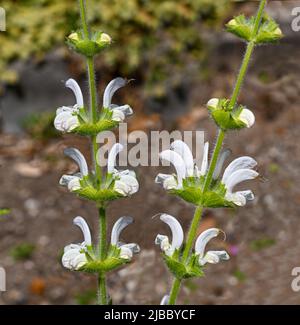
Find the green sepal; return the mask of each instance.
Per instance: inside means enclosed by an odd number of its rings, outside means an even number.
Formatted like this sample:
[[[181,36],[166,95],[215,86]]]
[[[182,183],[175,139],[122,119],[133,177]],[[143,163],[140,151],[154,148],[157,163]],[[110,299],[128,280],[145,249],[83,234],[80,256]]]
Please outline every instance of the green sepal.
[[[94,136],[100,133],[101,132],[111,130],[118,126],[120,122],[114,121],[112,120],[112,116],[113,114],[111,110],[107,108],[102,108],[101,114],[100,115],[98,121],[94,123],[89,120],[88,114],[84,109],[80,111],[78,115],[80,124],[78,127],[73,130],[73,132],[84,136]]]
[[[77,194],[77,195],[88,200],[97,202],[102,203],[118,199],[123,197],[122,195],[117,192],[113,190],[114,182],[109,176],[106,180],[106,181],[101,184],[101,188],[97,183],[97,179],[93,176],[95,175],[84,176],[80,181],[81,188],[73,192]]]
[[[164,259],[168,268],[170,271],[176,278],[181,280],[196,277],[201,277],[204,275],[202,267],[199,265],[196,256],[193,254],[192,256],[186,264],[181,262],[178,257],[176,253],[175,252],[173,256],[168,256],[164,254]]]
[[[109,36],[101,32],[97,32],[92,35],[91,39],[85,39],[82,35],[84,34],[80,32],[75,32],[68,36],[67,41],[68,46],[73,50],[78,53],[84,55],[84,56],[89,58],[93,57],[99,53],[111,43]],[[104,35],[108,36],[103,39],[102,39],[103,34]]]
[[[262,20],[258,31],[256,35],[254,35],[255,21],[255,17],[247,18],[243,15],[239,15],[230,21],[226,25],[227,31],[243,39],[248,42],[252,41],[256,44],[260,44],[273,43],[279,41],[283,36],[282,32],[275,20],[265,14]]]
[[[170,190],[170,193],[180,197],[185,201],[193,204],[197,206],[201,205],[202,206],[208,208],[233,207],[236,206],[231,202],[225,200],[226,189],[224,185],[219,181],[214,181],[210,187],[208,191],[203,194],[203,187],[205,178],[201,175],[200,179],[194,178],[192,177],[188,178],[183,181],[183,188],[178,190]],[[195,179],[198,181],[192,181]]]
[[[79,271],[83,271],[89,273],[100,273],[102,272],[107,273],[112,271],[130,262],[129,260],[120,258],[120,253],[121,249],[116,246],[110,245],[108,250],[107,257],[103,260],[102,261],[98,259],[92,259],[88,258],[88,254],[86,254],[88,261]]]
[[[207,105],[208,109],[217,126],[223,130],[223,131],[232,130],[236,130],[244,128],[248,127],[247,126],[244,122],[239,119],[239,117],[243,109],[247,108],[243,105],[239,105],[234,111],[233,109],[230,105],[230,101],[227,99],[220,99],[218,102],[217,106],[213,106]]]

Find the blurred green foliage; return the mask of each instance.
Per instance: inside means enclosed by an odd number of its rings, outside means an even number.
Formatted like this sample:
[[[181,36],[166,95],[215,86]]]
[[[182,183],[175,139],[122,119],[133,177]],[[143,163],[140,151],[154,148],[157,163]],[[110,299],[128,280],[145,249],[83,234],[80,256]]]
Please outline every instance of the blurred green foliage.
[[[27,260],[30,259],[35,249],[35,246],[29,243],[23,243],[21,244],[16,246],[11,250],[10,255],[17,261]]]
[[[170,80],[171,87],[177,76],[183,72],[191,63],[196,65],[194,70],[198,72],[197,65],[205,56],[205,45],[202,38],[204,25],[215,26],[220,24],[230,5],[230,0],[171,0],[88,0],[88,14],[93,27],[109,34],[114,41],[114,45],[101,56],[98,67],[110,69],[110,73],[120,73],[126,76],[133,76],[146,83],[146,89],[158,94],[163,91],[162,82]],[[17,60],[26,60],[30,58],[40,60],[49,51],[57,46],[61,46],[67,35],[79,28],[77,0],[2,0],[1,5],[7,12],[7,31],[0,34],[1,51],[0,56],[0,81],[7,83],[15,83],[18,78],[17,72],[9,64]]]
[[[251,249],[254,251],[259,251],[272,246],[277,243],[276,242],[275,239],[270,238],[266,237],[261,238],[256,240],[253,240],[250,244]]]
[[[95,304],[96,302],[97,293],[96,290],[90,289],[83,292],[76,294],[75,299],[78,305],[88,305]]]
[[[10,213],[10,209],[4,208],[0,208],[0,216],[5,216],[9,214]]]
[[[55,128],[53,123],[55,116],[55,112],[44,112],[42,113],[33,113],[26,116],[23,120],[21,124],[26,133],[27,133],[32,137],[35,139],[40,140],[46,140],[57,137],[58,133]]]

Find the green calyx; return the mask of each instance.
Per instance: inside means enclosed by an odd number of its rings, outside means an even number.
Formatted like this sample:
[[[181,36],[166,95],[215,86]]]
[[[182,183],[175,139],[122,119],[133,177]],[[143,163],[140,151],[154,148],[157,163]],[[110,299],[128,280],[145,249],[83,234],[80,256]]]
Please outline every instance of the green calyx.
[[[230,105],[230,100],[226,99],[211,99],[207,104],[208,109],[211,115],[218,127],[224,131],[231,130],[235,130],[244,128],[249,127],[245,121],[241,120],[240,116],[242,112],[247,107],[240,105],[234,109]]]
[[[118,126],[119,122],[112,120],[112,116],[113,114],[111,110],[107,108],[102,108],[100,115],[99,113],[97,122],[94,122],[90,121],[89,115],[85,108],[81,108],[78,114],[79,124],[80,125],[71,131],[74,133],[76,133],[83,136],[95,136],[101,132],[111,130]]]
[[[86,57],[90,58],[95,56],[98,54],[105,48],[111,44],[111,39],[109,35],[101,32],[97,32],[93,34],[91,38],[89,39],[84,38],[80,32],[74,32],[67,37],[67,43],[69,46],[71,48],[76,52],[85,56]]]
[[[87,254],[86,253],[88,262],[78,271],[81,271],[89,273],[107,273],[112,271],[130,262],[129,260],[121,258],[120,255],[120,248],[116,247],[117,246],[110,245],[109,249],[108,250],[107,257],[103,260],[101,260],[95,257],[91,258],[89,254]]]
[[[192,177],[186,178],[183,182],[183,189],[178,189],[170,190],[170,193],[180,197],[185,201],[193,204],[197,206],[201,205],[202,206],[208,208],[233,207],[236,206],[231,202],[225,200],[226,188],[221,182],[216,180],[212,182],[209,189],[203,194],[203,188],[205,180],[204,175],[199,178]]]
[[[98,184],[96,179],[94,175],[84,176],[83,178],[80,182],[81,188],[73,192],[77,194],[77,195],[83,198],[93,201],[101,203],[103,203],[118,199],[123,197],[122,195],[117,192],[113,189],[114,181],[113,179],[108,179],[100,185]]]
[[[202,277],[204,274],[203,269],[204,268],[199,265],[197,255],[193,254],[191,256],[187,262],[185,263],[180,261],[179,258],[179,252],[177,251],[172,255],[174,256],[168,256],[164,254],[164,259],[168,268],[170,271],[174,276],[175,277],[180,280],[185,279],[196,277]]]
[[[272,18],[265,14],[263,18],[260,26],[256,35],[254,35],[255,21],[255,17],[247,18],[243,15],[240,15],[229,21],[226,25],[227,31],[243,39],[248,42],[254,42],[255,44],[259,44],[274,43],[280,40],[284,36],[279,26]]]

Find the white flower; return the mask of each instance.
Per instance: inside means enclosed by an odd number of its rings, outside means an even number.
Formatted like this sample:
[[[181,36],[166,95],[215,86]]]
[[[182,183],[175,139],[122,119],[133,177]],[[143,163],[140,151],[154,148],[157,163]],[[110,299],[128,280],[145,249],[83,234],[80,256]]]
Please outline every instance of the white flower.
[[[160,305],[168,305],[169,303],[170,296],[169,295],[165,295],[162,299],[160,303]]]
[[[173,164],[177,174],[158,174],[155,180],[155,182],[163,185],[164,189],[168,190],[177,189],[183,189],[183,180],[189,177],[193,177],[200,178],[201,176],[205,176],[208,170],[208,160],[209,142],[204,143],[203,157],[200,169],[198,167],[194,162],[192,154],[187,144],[180,140],[176,140],[171,145],[171,150],[166,150],[160,153],[160,158]],[[225,170],[221,181],[224,185],[226,189],[225,199],[239,206],[244,206],[248,200],[254,200],[254,195],[251,190],[233,192],[234,186],[244,181],[256,178],[259,174],[252,169],[258,164],[252,157],[243,156],[232,161]],[[214,180],[218,179],[225,161],[230,154],[230,150],[224,150],[220,155],[215,168],[213,175]]]
[[[120,250],[120,258],[128,260],[132,260],[133,254],[140,253],[140,248],[137,244],[133,243],[125,244],[119,241],[119,238],[121,233],[129,224],[133,223],[133,218],[131,217],[126,217],[126,216],[118,219],[116,223],[114,224],[111,235],[111,245],[113,246],[117,246]]]
[[[111,174],[114,181],[114,190],[123,196],[127,196],[131,195],[135,193],[139,190],[139,184],[136,178],[134,171],[125,170],[123,171],[119,171],[115,168],[117,155],[124,149],[124,146],[117,142],[112,148],[109,153],[107,166],[108,174]]]
[[[242,109],[241,114],[240,112],[239,118],[247,127],[248,128],[252,127],[255,122],[255,117],[253,113],[248,109]]]
[[[252,170],[258,163],[252,158],[247,156],[243,156],[232,161],[225,170],[222,179],[222,183],[225,185],[226,189],[225,199],[234,203],[239,206],[244,206],[248,200],[254,200],[254,195],[251,190],[232,192],[234,186],[244,181],[253,179],[260,175],[256,171]]]
[[[177,220],[177,219],[170,215],[166,214],[162,214],[159,219],[164,222],[170,227],[172,234],[172,242],[170,243],[168,236],[158,234],[155,240],[155,244],[160,246],[161,249],[166,255],[171,256],[174,254],[175,250],[180,248],[183,242],[184,236],[182,228],[180,224]]]
[[[132,115],[134,113],[133,112],[132,108],[128,105],[123,105],[119,106],[111,103],[112,99],[113,96],[116,91],[127,84],[127,81],[124,79],[119,77],[114,79],[108,84],[108,85],[105,90],[103,98],[103,107],[106,108],[110,109],[112,112],[112,120],[118,122],[123,122],[126,116]]]
[[[76,98],[76,103],[73,107],[68,106],[64,106],[60,108],[57,109],[56,113],[56,117],[54,121],[54,125],[57,130],[65,132],[70,132],[79,126],[79,120],[77,114],[79,113],[79,109],[83,107],[84,107],[83,98],[83,96],[80,88],[77,82],[73,79],[69,79],[66,83],[65,85],[72,90]]]
[[[84,241],[79,244],[70,244],[64,248],[64,253],[62,257],[62,263],[65,268],[72,270],[78,270],[84,266],[87,262],[86,253],[88,249],[92,245],[91,240],[91,236],[89,228],[87,222],[83,218],[78,216],[72,222],[79,227],[82,231],[84,236]]]
[[[79,173],[76,173],[72,175],[63,175],[59,181],[60,185],[69,187],[68,188],[70,192],[75,191],[80,189],[81,188],[80,181],[81,181],[83,177],[88,175],[88,167],[85,159],[81,152],[77,149],[73,148],[68,148],[64,150],[64,154],[71,158],[72,159],[78,164],[80,171]]]
[[[166,150],[160,153],[161,160],[165,160],[169,162],[174,165],[176,171],[176,175],[164,174],[158,174],[154,182],[164,185],[163,186],[166,190],[177,189],[183,189],[183,180],[187,177],[199,177],[205,175],[208,165],[208,154],[209,146],[208,142],[205,143],[203,153],[203,157],[200,169],[200,171],[194,162],[191,150],[190,149],[187,144],[180,140],[175,140],[171,145],[171,150]]]
[[[201,233],[198,237],[195,244],[195,252],[198,256],[199,254],[198,261],[201,266],[202,266],[206,264],[207,263],[216,264],[223,260],[229,260],[230,257],[226,251],[209,251],[205,253],[205,248],[209,241],[219,235],[221,231],[219,229],[215,228],[210,228]]]

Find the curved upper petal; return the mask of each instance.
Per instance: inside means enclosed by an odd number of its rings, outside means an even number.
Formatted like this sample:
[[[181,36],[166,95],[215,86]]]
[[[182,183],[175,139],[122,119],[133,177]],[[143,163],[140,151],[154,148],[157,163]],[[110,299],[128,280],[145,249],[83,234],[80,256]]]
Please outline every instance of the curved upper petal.
[[[205,248],[208,242],[212,239],[218,236],[220,232],[220,230],[216,228],[211,228],[202,232],[198,237],[195,244],[195,250],[196,254],[199,254],[199,256],[201,259],[204,255]]]
[[[225,184],[230,176],[231,176],[231,174],[240,169],[249,169],[254,168],[257,164],[257,162],[252,158],[248,156],[242,156],[244,157],[240,157],[232,161],[227,167],[224,172],[222,179],[222,183]]]
[[[209,146],[209,142],[206,142],[204,146],[202,162],[200,170],[200,175],[205,175],[208,167],[208,156]]]
[[[115,246],[118,246],[120,234],[128,225],[133,223],[133,218],[128,216],[124,216],[120,218],[119,218],[114,225],[111,234],[111,244]]]
[[[77,82],[73,79],[68,79],[66,83],[65,84],[66,87],[72,90],[76,98],[76,102],[79,108],[80,107],[84,107],[84,104],[82,92],[80,87]]]
[[[116,158],[119,153],[124,149],[124,146],[122,144],[118,143],[114,144],[109,153],[108,157],[107,166],[107,170],[108,174],[112,174],[114,171],[116,162]]]
[[[167,224],[170,228],[172,233],[172,241],[170,250],[172,254],[175,250],[180,248],[182,244],[184,239],[184,235],[183,230],[180,224],[177,219],[170,215],[166,214],[162,214],[160,217],[160,220]]]
[[[160,158],[163,160],[165,160],[173,164],[176,170],[177,176],[178,187],[181,188],[183,179],[186,177],[186,167],[184,161],[181,156],[177,153],[173,151],[169,150],[166,150],[160,153]]]
[[[79,227],[83,233],[84,239],[84,241],[87,246],[91,246],[92,245],[91,234],[89,227],[87,223],[83,217],[78,216],[73,220],[73,224]]]
[[[188,145],[184,142],[180,140],[175,140],[171,145],[170,147],[171,149],[172,150],[180,155],[184,161],[186,168],[187,177],[188,176],[193,176],[194,172],[194,162],[192,153]]]
[[[108,108],[110,108],[111,104],[112,98],[115,92],[122,87],[124,87],[127,83],[128,82],[124,79],[119,77],[114,79],[107,85],[107,86],[104,93],[103,100],[103,107]]]
[[[228,192],[231,193],[235,185],[236,185],[244,181],[249,180],[256,178],[259,174],[255,171],[251,169],[239,169],[231,174],[228,178],[224,184]]]
[[[68,148],[64,150],[64,154],[74,160],[78,165],[80,169],[80,171],[83,176],[87,176],[88,174],[88,167],[85,159],[83,155],[78,149],[74,148]]]

